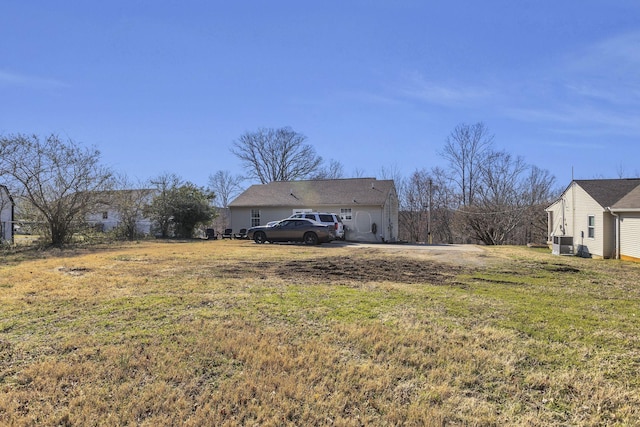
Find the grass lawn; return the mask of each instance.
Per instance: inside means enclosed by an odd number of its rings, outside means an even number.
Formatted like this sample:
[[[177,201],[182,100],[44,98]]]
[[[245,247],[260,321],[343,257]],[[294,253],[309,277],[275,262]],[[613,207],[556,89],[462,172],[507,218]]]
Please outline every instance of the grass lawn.
[[[167,242],[157,241],[101,248],[3,254],[0,269],[0,425],[217,425],[342,425],[479,425],[640,425],[640,264],[552,256],[549,251],[509,247],[485,248],[476,263],[347,246],[257,245],[248,241]]]

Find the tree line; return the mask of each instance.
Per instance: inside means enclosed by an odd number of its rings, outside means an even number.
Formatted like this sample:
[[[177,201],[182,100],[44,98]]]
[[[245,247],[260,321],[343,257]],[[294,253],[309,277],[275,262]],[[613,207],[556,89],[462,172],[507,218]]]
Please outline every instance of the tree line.
[[[61,246],[69,242],[74,234],[86,227],[86,215],[106,206],[117,210],[120,222],[115,232],[118,238],[134,239],[140,236],[136,224],[142,216],[154,222],[154,234],[163,237],[175,236],[192,237],[197,227],[210,223],[218,215],[215,206],[225,208],[244,188],[243,183],[282,181],[305,179],[345,179],[344,166],[337,160],[324,161],[304,135],[288,127],[278,129],[264,128],[245,133],[232,143],[230,151],[238,158],[247,174],[243,176],[220,170],[209,175],[208,187],[200,187],[169,172],[144,182],[134,182],[100,164],[100,152],[54,135],[43,138],[36,135],[19,135],[0,136],[0,184],[6,185],[18,201],[20,220],[28,223],[52,245]],[[412,242],[454,243],[459,242],[480,242],[491,245],[541,242],[546,239],[546,219],[544,208],[555,196],[555,178],[547,171],[525,163],[524,159],[493,147],[494,137],[483,123],[457,125],[447,138],[439,154],[447,166],[418,170],[405,178],[400,172],[381,168],[380,179],[394,179],[398,193],[400,212],[400,238]],[[355,171],[355,177],[363,175],[360,171]]]
[[[415,171],[408,179],[399,179],[400,206],[405,238],[411,241],[433,241],[437,243],[462,243],[479,242],[489,245],[543,243],[547,240],[546,214],[544,210],[557,196],[558,190],[555,186],[555,177],[547,170],[526,163],[522,157],[513,155],[503,150],[496,150],[493,145],[494,137],[482,122],[471,125],[461,123],[451,132],[439,154],[446,162],[446,168],[436,167],[429,170]]]

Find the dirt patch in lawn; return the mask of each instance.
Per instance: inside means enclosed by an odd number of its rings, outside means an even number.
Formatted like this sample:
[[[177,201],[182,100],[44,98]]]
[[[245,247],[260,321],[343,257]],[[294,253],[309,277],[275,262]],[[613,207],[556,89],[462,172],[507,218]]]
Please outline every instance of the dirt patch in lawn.
[[[388,281],[411,284],[419,283],[442,284],[453,283],[457,275],[470,270],[465,267],[434,262],[399,257],[364,259],[349,257],[333,257],[326,258],[299,260],[292,260],[284,262],[244,262],[226,266],[218,270],[219,274],[226,277],[233,277],[237,278],[251,276],[266,279],[270,277],[277,277],[289,282],[324,283],[345,282],[375,282]]]
[[[292,277],[296,279],[304,278],[322,281],[358,281],[362,282],[387,281],[402,283],[422,283],[426,282],[435,284],[448,282],[463,271],[462,267],[402,258],[370,259],[346,258],[335,258],[295,261],[290,261],[276,270],[277,274],[282,278]]]

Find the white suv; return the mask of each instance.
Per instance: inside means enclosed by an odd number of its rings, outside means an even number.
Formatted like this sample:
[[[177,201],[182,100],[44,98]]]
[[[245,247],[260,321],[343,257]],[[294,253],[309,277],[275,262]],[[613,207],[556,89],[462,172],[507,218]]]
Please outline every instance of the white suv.
[[[338,214],[332,213],[306,212],[301,213],[297,213],[290,216],[290,218],[304,218],[316,221],[326,225],[333,226],[335,231],[336,239],[344,240],[345,237],[344,226],[340,217]]]

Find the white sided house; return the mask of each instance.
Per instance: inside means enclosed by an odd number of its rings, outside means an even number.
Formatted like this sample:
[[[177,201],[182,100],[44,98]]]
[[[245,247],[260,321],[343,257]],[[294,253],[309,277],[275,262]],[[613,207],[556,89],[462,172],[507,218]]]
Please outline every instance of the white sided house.
[[[546,209],[548,216],[548,235],[556,254],[573,254],[586,257],[615,258],[640,261],[640,179],[600,179],[598,180],[574,180],[564,192],[559,199]]]
[[[312,211],[338,214],[342,219],[345,229],[345,240],[368,242],[393,242],[398,240],[398,198],[393,180],[377,180],[373,178],[355,178],[349,179],[289,181],[280,181],[251,186],[229,204],[230,216],[230,226],[234,232],[286,218],[296,213]]]
[[[14,201],[6,186],[0,184],[0,243],[13,243],[14,229]]]
[[[119,190],[107,191],[97,194],[98,200],[94,209],[87,215],[85,219],[88,224],[100,231],[108,232],[122,225],[125,219],[123,213],[130,215],[130,219],[135,221],[136,232],[142,235],[151,235],[153,222],[148,218],[144,216],[144,208],[150,204],[157,193],[156,189],[133,189],[131,190]]]

